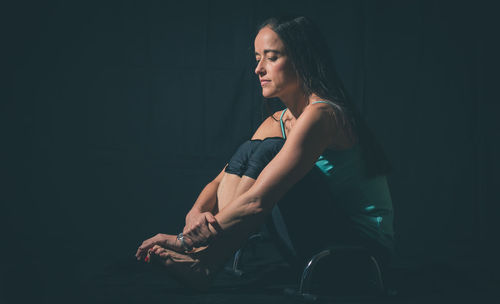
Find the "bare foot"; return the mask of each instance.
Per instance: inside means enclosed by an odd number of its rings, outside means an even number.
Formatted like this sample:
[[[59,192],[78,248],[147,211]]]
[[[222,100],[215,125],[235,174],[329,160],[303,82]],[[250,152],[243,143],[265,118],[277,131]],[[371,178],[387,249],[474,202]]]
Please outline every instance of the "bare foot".
[[[194,253],[181,253],[167,249],[158,245],[154,245],[150,250],[151,262],[161,264],[166,267],[168,273],[172,275],[176,279],[182,283],[190,287],[201,291],[209,289],[214,274],[214,270],[200,260],[204,254],[203,252],[207,247],[198,248]]]

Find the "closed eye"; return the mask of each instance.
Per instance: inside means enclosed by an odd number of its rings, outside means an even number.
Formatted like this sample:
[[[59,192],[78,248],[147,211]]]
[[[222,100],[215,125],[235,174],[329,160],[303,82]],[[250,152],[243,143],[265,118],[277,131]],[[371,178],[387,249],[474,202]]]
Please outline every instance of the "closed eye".
[[[277,60],[279,58],[276,56],[272,57],[269,57],[266,59],[273,62]],[[260,61],[260,59],[256,59],[256,63],[257,65]]]

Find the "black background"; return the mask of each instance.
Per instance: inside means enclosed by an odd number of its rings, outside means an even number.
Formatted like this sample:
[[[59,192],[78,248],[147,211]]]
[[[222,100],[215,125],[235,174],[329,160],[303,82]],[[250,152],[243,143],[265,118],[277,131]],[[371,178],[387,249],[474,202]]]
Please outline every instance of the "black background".
[[[262,100],[254,70],[253,43],[256,26],[267,17],[280,14],[304,14],[315,20],[326,36],[343,82],[387,152],[395,170],[389,178],[394,203],[397,250],[395,265],[424,265],[435,262],[469,266],[494,275],[499,271],[498,218],[500,212],[498,190],[499,153],[498,42],[496,8],[481,1],[255,1],[240,2],[226,1],[79,1],[25,1],[2,4],[2,18],[1,177],[2,262],[0,300],[14,299],[19,293],[44,300],[70,291],[101,268],[102,261],[132,258],[140,241],[158,232],[175,233],[182,229],[184,216],[205,184],[219,172],[236,147],[251,135],[262,119]]]

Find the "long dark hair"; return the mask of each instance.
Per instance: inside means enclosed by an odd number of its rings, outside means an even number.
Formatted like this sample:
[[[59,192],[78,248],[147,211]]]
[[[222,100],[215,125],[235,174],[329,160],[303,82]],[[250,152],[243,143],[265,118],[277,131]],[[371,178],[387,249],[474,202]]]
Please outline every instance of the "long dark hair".
[[[341,127],[358,137],[359,143],[362,149],[363,157],[366,163],[368,176],[384,175],[390,172],[390,166],[386,156],[381,147],[368,127],[354,103],[350,99],[336,71],[328,45],[317,26],[309,19],[303,16],[297,17],[285,16],[283,17],[273,17],[266,20],[258,27],[257,32],[266,26],[271,28],[280,38],[284,45],[286,54],[290,58],[294,68],[301,82],[303,91],[308,96],[314,93],[322,99],[328,100],[334,103],[337,121]]]

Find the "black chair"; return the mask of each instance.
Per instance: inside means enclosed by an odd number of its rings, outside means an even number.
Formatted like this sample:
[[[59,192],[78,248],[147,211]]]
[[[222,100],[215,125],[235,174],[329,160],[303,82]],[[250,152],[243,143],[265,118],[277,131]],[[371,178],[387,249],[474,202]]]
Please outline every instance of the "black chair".
[[[298,285],[298,289],[285,289],[285,294],[295,296],[299,296],[307,300],[316,300],[319,296],[324,295],[328,296],[335,295],[348,296],[352,295],[371,296],[379,296],[386,295],[387,293],[382,274],[382,268],[378,259],[365,248],[360,246],[336,245],[325,249],[311,257],[304,268]],[[323,264],[321,268],[317,266]]]

